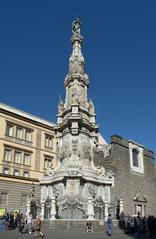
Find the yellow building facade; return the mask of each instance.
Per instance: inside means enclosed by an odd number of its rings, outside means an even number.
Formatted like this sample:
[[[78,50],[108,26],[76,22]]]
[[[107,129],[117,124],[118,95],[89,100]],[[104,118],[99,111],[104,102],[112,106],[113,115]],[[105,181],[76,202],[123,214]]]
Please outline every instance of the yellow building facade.
[[[35,190],[36,198],[39,202],[40,198],[40,190],[39,181],[46,173],[46,169],[49,167],[56,167],[56,140],[54,130],[54,124],[45,120],[9,106],[8,105],[0,104],[0,207],[1,211],[6,210],[8,211],[19,210],[22,212],[26,212],[26,205],[27,199],[30,194],[31,189],[33,183],[35,186]]]

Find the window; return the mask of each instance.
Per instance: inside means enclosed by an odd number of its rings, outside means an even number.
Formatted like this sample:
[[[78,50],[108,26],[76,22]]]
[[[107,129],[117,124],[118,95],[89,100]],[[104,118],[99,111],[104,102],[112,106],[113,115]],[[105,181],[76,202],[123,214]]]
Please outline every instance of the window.
[[[23,137],[23,129],[21,127],[17,126],[16,129],[16,136],[18,139],[22,139]]]
[[[44,162],[44,169],[46,169],[52,166],[52,158],[45,157]]]
[[[130,166],[131,170],[142,174],[144,173],[144,167],[143,152],[143,146],[137,144],[132,141],[129,141],[129,150],[130,162]]]
[[[14,170],[14,174],[15,176],[19,176],[19,170]]]
[[[25,140],[29,142],[32,142],[32,131],[28,129],[26,129],[25,134]]]
[[[7,203],[7,195],[9,194],[2,192],[0,194],[0,204],[6,205]]]
[[[22,161],[22,153],[17,151],[15,151],[14,156],[14,162],[17,163],[21,163]]]
[[[11,149],[9,149],[5,148],[4,151],[4,160],[7,161],[11,161]]]
[[[4,168],[3,171],[4,174],[9,174],[9,168]]]
[[[29,176],[29,172],[28,171],[24,171],[23,175],[24,177],[28,177]]]
[[[6,135],[9,136],[13,137],[14,130],[14,126],[11,124],[7,123],[6,131]]]
[[[21,196],[21,206],[26,206],[27,202],[27,195],[23,194]]]
[[[138,153],[140,153],[135,149],[132,150],[133,162],[133,166],[135,167],[139,167],[138,157]]]
[[[52,146],[53,136],[51,135],[45,135],[45,146],[48,147],[52,148]]]
[[[25,153],[24,154],[24,164],[26,165],[30,165],[31,163],[31,154]]]

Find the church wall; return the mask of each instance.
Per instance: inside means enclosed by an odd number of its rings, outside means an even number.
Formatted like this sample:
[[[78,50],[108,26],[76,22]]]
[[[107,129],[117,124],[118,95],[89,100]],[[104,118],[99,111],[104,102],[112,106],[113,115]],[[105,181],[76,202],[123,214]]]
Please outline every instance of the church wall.
[[[144,149],[143,154],[144,173],[142,174],[131,170],[130,163],[129,150],[128,141],[117,136],[112,136],[112,162],[109,167],[113,165],[115,174],[116,174],[115,179],[115,187],[111,189],[112,201],[114,204],[121,196],[123,200],[124,213],[127,215],[135,215],[135,206],[134,208],[135,201],[134,199],[137,193],[139,195],[142,197],[147,197],[146,213],[146,215],[156,215],[155,201],[156,195],[156,179],[154,161],[153,157],[153,153],[149,151]],[[137,204],[141,204],[138,201]]]

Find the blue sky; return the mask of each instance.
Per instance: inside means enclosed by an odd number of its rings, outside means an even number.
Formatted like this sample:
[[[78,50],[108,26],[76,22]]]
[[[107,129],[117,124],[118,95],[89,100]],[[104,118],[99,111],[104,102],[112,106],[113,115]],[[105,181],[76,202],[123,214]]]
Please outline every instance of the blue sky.
[[[82,20],[82,35],[84,36],[83,53],[86,63],[86,73],[88,73],[90,78],[90,85],[88,93],[89,97],[93,99],[97,116],[97,122],[100,126],[100,130],[105,139],[110,143],[110,136],[114,134],[122,135],[122,137],[132,139],[156,152],[156,66],[156,1],[132,0],[122,1],[111,0],[107,1],[103,0],[92,1],[88,0],[70,1],[56,0],[50,1],[33,0],[16,1],[0,1],[0,83],[1,87],[0,96],[0,102],[5,103],[12,106],[54,122],[56,119],[57,105],[59,93],[64,99],[64,78],[68,71],[68,60],[71,53],[71,24],[76,15],[80,15]]]

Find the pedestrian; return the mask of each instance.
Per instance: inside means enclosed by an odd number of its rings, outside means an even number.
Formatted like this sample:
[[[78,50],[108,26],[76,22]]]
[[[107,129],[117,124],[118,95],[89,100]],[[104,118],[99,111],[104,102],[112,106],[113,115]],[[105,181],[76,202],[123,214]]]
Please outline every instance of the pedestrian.
[[[112,228],[113,226],[112,221],[111,214],[108,215],[107,224],[107,231],[106,231],[108,236],[111,236],[112,234]]]
[[[24,214],[21,214],[19,222],[19,235],[21,235],[23,231],[25,223],[25,219],[23,215]]]
[[[27,217],[27,220],[28,230],[31,235],[32,232],[32,214],[30,212]]]
[[[10,230],[13,230],[15,228],[14,223],[14,213],[12,212],[10,212],[9,222],[9,226]]]
[[[93,227],[91,221],[90,221],[86,223],[87,232],[93,232]]]
[[[142,216],[141,218],[139,211],[138,213],[137,218],[137,233],[139,237],[141,237],[143,224],[142,220]]]
[[[1,223],[2,231],[5,231],[6,229],[6,222],[7,218],[5,214],[2,216]]]
[[[35,222],[34,221],[35,227],[35,237],[38,237],[38,233],[40,237],[41,236],[43,238],[45,236],[41,230],[41,220],[39,216],[37,216]]]

